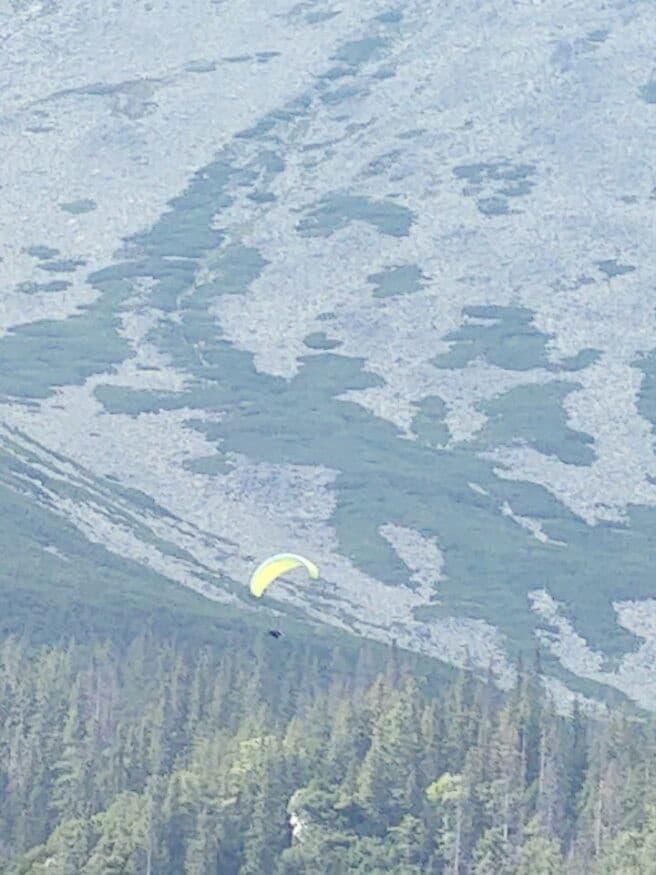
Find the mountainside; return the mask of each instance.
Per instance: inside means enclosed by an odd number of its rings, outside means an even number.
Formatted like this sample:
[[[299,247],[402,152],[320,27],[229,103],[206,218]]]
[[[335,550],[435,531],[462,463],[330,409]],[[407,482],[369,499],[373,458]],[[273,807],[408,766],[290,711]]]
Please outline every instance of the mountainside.
[[[108,3],[5,0],[0,6],[1,117],[0,214],[0,576],[6,612],[64,601],[71,610],[178,603],[181,616],[249,611],[255,624],[318,623],[487,671],[504,687],[514,681],[517,654],[541,645],[547,684],[564,701],[570,688],[599,698],[608,686],[655,710],[656,586],[652,572],[656,495],[653,425],[656,415],[655,176],[650,155],[656,136],[656,78],[652,78],[656,8],[646,3],[398,2],[139,2]],[[283,549],[303,552],[320,565],[322,580],[309,586],[300,574],[273,586],[262,603],[251,600],[245,583],[258,560]],[[173,584],[205,595],[203,608],[178,596]]]

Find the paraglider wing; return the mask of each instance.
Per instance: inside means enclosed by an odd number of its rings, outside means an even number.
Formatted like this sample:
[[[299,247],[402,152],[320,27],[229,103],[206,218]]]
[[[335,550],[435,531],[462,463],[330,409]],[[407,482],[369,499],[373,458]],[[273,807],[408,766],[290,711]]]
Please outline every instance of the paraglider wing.
[[[319,570],[313,562],[297,554],[287,553],[274,555],[260,564],[253,574],[250,583],[250,592],[257,597],[261,597],[270,584],[279,577],[292,569],[302,566],[306,568],[311,578],[315,579],[319,578]]]

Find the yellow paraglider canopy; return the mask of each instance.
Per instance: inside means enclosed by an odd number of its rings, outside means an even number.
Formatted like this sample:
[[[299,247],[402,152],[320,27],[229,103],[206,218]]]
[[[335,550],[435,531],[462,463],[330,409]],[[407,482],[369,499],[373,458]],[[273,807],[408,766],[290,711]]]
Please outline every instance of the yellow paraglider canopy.
[[[302,566],[306,568],[311,578],[315,579],[319,578],[319,569],[314,563],[300,555],[291,553],[284,553],[271,556],[259,565],[251,577],[250,590],[254,596],[261,597],[270,584],[279,577],[294,568]]]

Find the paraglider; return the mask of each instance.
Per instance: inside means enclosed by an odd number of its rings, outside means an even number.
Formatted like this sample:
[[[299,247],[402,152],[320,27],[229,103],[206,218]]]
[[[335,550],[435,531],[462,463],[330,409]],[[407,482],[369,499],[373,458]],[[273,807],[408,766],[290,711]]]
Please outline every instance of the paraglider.
[[[280,576],[293,569],[301,566],[305,567],[310,577],[316,580],[319,576],[318,567],[311,561],[300,555],[291,553],[284,553],[272,556],[260,564],[252,575],[250,583],[250,592],[256,597],[261,597],[269,586]]]

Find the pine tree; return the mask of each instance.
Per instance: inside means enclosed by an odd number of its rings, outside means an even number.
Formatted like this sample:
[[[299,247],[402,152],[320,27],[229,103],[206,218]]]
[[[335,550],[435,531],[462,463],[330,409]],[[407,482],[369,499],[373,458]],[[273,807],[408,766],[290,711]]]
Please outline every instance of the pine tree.
[[[461,774],[454,775],[447,772],[425,790],[427,799],[439,812],[441,819],[441,828],[438,842],[441,854],[446,864],[445,872],[449,875],[459,875],[463,870],[464,859],[463,848],[465,833],[465,817],[468,800],[468,788]]]
[[[254,775],[255,780],[254,791],[254,803],[251,809],[252,815],[244,840],[244,862],[240,869],[240,875],[259,875],[263,872],[274,872],[276,859],[283,849],[290,844],[291,834],[287,815],[285,781],[282,771],[282,759],[278,751],[273,747],[262,751]]]
[[[420,761],[420,751],[418,691],[413,681],[408,679],[402,690],[392,698],[387,710],[382,711],[374,726],[371,745],[366,754],[358,775],[357,796],[359,803],[377,820],[381,822],[388,818],[393,822],[398,822],[404,814],[414,812],[419,802],[420,782],[416,769]],[[407,780],[413,773],[413,766],[415,771],[412,780]]]
[[[206,809],[197,816],[194,831],[187,843],[184,864],[184,875],[215,875],[219,872],[218,866],[219,843],[216,825]]]
[[[455,681],[447,688],[444,698],[442,727],[444,756],[451,770],[461,771],[464,761],[464,755],[474,741],[478,732],[478,716],[472,706],[474,697],[474,684],[472,672],[468,670],[468,666],[458,671]]]
[[[81,686],[78,678],[72,687],[68,712],[63,728],[61,741],[62,751],[59,760],[54,766],[53,787],[51,804],[62,820],[84,815],[89,797],[89,788],[87,782],[87,773],[89,761],[85,740],[85,722],[82,713]]]
[[[513,861],[514,855],[514,849],[508,840],[504,835],[501,827],[493,827],[486,830],[480,837],[473,850],[472,857],[473,862],[472,875],[516,875],[516,868]]]
[[[369,717],[365,710],[359,707],[350,700],[345,700],[338,705],[334,713],[330,727],[330,735],[327,741],[326,754],[326,767],[329,778],[336,783],[344,781],[347,774],[352,771],[353,766],[360,764],[366,755],[371,743],[369,721]]]
[[[536,780],[535,811],[547,835],[563,835],[566,830],[566,820],[568,808],[567,799],[568,788],[562,754],[562,731],[561,722],[551,710],[545,708],[542,712],[539,738],[538,761],[538,774]]]
[[[128,792],[120,795],[107,811],[96,816],[92,822],[94,830],[98,832],[99,838],[83,869],[85,875],[144,875],[148,846],[147,830],[144,817],[143,800],[136,794]]]
[[[388,830],[387,844],[389,848],[387,858],[392,867],[391,871],[399,872],[414,866],[418,872],[424,871],[429,858],[432,844],[425,825],[420,818],[407,813],[398,826],[392,827]]]
[[[534,819],[525,827],[524,840],[519,852],[519,864],[515,875],[562,875],[563,869],[563,860],[557,840],[543,833],[538,821]]]

